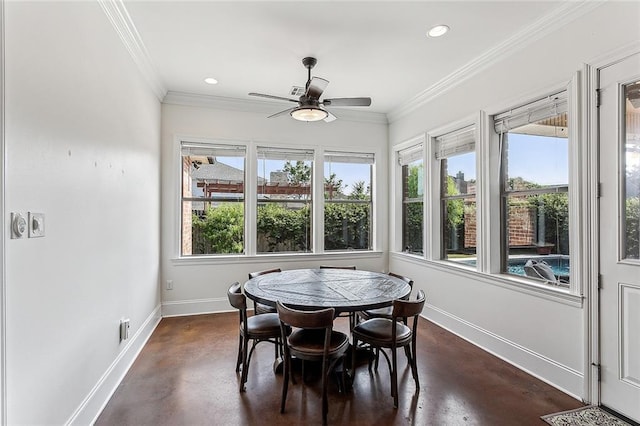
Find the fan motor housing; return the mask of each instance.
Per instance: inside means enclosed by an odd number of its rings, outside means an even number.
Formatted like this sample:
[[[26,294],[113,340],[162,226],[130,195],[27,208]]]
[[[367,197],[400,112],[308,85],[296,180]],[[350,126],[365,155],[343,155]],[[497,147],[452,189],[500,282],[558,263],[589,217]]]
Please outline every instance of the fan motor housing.
[[[312,57],[306,57],[302,59],[302,62],[305,67],[309,69],[311,69],[316,65],[317,61],[317,59]]]
[[[304,95],[303,95],[299,97],[300,106],[310,106],[319,107],[319,100],[315,98],[311,98]]]

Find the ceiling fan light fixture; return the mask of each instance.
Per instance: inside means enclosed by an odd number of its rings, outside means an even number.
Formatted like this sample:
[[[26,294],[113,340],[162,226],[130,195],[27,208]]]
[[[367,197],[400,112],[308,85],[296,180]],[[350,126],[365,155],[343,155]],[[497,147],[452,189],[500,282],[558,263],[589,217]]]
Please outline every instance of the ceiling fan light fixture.
[[[329,115],[326,111],[321,108],[313,106],[302,106],[292,110],[290,113],[291,117],[299,121],[311,122],[316,121],[324,120]]]

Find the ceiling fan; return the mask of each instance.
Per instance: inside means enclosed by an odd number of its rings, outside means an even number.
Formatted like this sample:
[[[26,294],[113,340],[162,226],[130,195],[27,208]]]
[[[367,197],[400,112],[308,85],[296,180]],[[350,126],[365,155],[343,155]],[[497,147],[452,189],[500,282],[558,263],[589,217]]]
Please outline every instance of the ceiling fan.
[[[298,99],[294,99],[271,95],[252,92],[248,95],[297,103],[298,105],[276,113],[267,118],[277,117],[281,115],[290,114],[292,118],[301,121],[318,121],[323,120],[327,122],[335,121],[336,117],[325,108],[328,106],[334,107],[353,106],[371,106],[371,98],[367,97],[339,98],[325,99],[320,102],[320,97],[330,81],[317,77],[311,77],[311,69],[315,66],[317,62],[316,58],[310,57],[304,57],[301,63],[308,69],[308,79],[305,87],[305,91]]]

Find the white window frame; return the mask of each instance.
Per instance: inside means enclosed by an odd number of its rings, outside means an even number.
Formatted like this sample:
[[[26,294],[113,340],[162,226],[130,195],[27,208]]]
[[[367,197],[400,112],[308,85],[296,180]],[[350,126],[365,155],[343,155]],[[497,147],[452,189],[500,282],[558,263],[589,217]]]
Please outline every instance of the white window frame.
[[[177,209],[176,213],[177,221],[176,239],[177,243],[176,247],[178,258],[187,259],[214,257],[242,256],[246,255],[248,242],[247,227],[247,189],[248,147],[246,143],[215,140],[206,140],[195,138],[177,138],[177,153],[175,157],[177,160],[178,177],[177,182]],[[221,253],[193,254],[187,255],[183,254],[183,233],[184,229],[183,216],[183,202],[187,201],[183,195],[183,152],[190,149],[194,150],[213,151],[218,150],[231,152],[235,151],[239,152],[242,151],[244,160],[244,190],[243,195],[244,217],[243,243],[244,249],[242,253]],[[195,198],[205,201],[206,197],[185,197],[194,202]]]
[[[334,253],[342,251],[354,252],[355,251],[373,251],[375,246],[374,231],[375,227],[374,214],[375,175],[376,155],[372,152],[359,152],[345,151],[330,149],[325,149],[322,153],[322,170],[318,170],[318,175],[322,175],[319,185],[322,189],[322,215],[318,216],[322,221],[322,246],[322,251],[328,253]],[[327,250],[324,244],[324,237],[327,233],[324,229],[325,220],[324,213],[326,203],[337,204],[342,203],[365,204],[369,204],[369,247],[365,249],[345,249]],[[351,164],[361,163],[362,164],[370,164],[369,179],[369,188],[370,186],[369,200],[347,200],[329,201],[325,199],[324,174],[324,169],[327,162],[339,162]],[[327,161],[333,157],[338,161]]]
[[[433,219],[437,224],[438,234],[442,237],[437,241],[433,241],[434,247],[433,254],[440,260],[451,262],[453,265],[465,267],[463,263],[453,261],[446,258],[444,238],[444,225],[445,217],[444,206],[445,200],[456,199],[467,199],[472,197],[468,195],[452,196],[447,196],[443,194],[444,177],[443,160],[462,154],[473,152],[475,157],[476,185],[476,192],[474,198],[476,205],[476,264],[477,266],[478,238],[478,186],[479,182],[478,175],[478,155],[476,150],[477,132],[475,123],[471,123],[439,135],[432,138],[434,149],[434,153],[433,157],[435,158],[433,178],[438,185],[437,191],[438,197],[438,202],[434,203],[434,209],[437,203],[437,216],[434,212]],[[434,231],[436,228],[436,224],[434,223]]]
[[[479,262],[482,272],[489,273],[506,285],[513,286],[524,291],[547,296],[553,299],[558,298],[581,307],[582,279],[589,266],[584,264],[582,254],[586,250],[581,244],[587,237],[583,225],[587,220],[580,208],[584,198],[584,186],[587,184],[581,181],[581,177],[585,172],[580,161],[587,149],[587,144],[582,139],[581,121],[585,119],[582,115],[582,99],[577,95],[581,77],[577,74],[567,83],[552,87],[512,104],[524,106],[550,95],[567,90],[567,98],[569,145],[568,161],[569,183],[568,195],[569,199],[569,214],[570,274],[570,289],[545,284],[535,280],[502,273],[502,220],[501,215],[490,215],[483,221],[482,230],[485,236],[490,240],[488,250],[484,245],[482,256],[486,256],[483,262]],[[492,176],[489,186],[489,197],[478,195],[478,201],[488,201],[485,212],[500,211],[501,201],[500,178],[501,180],[500,165],[499,135],[494,129],[494,117],[514,107],[504,106],[499,109],[495,108],[484,116],[484,148],[482,168],[482,176]]]
[[[357,257],[362,258],[378,258],[381,254],[378,240],[380,233],[377,208],[378,196],[378,177],[380,160],[386,166],[381,149],[352,149],[344,150],[355,155],[373,155],[374,159],[371,184],[372,188],[371,201],[372,205],[371,224],[371,250],[324,251],[324,151],[339,153],[343,151],[338,147],[324,147],[316,145],[286,144],[262,141],[228,140],[223,139],[195,137],[187,135],[175,135],[173,139],[172,158],[173,181],[171,197],[174,210],[172,250],[174,254],[172,260],[178,264],[208,264],[228,261],[251,262],[268,257],[286,260],[301,257],[312,259],[323,259],[328,257],[332,259]],[[182,224],[182,142],[200,145],[204,147],[217,146],[242,146],[245,150],[244,227],[244,253],[224,254],[188,255],[182,256],[181,238]],[[312,184],[312,236],[313,252],[277,252],[257,253],[256,245],[257,239],[256,231],[257,207],[257,170],[258,164],[257,147],[264,147],[275,150],[302,150],[313,151]]]
[[[317,189],[318,173],[316,160],[317,158],[317,150],[313,148],[297,147],[288,147],[274,146],[270,144],[257,144],[254,149],[255,155],[255,169],[253,198],[254,214],[251,224],[254,241],[253,248],[253,252],[256,256],[277,255],[300,255],[314,253],[318,252],[316,233],[318,228],[316,223],[318,219],[315,205],[318,203],[317,196]],[[257,252],[257,240],[258,236],[257,227],[258,203],[259,203],[257,178],[258,176],[258,166],[261,159],[265,157],[259,153],[271,153],[272,156],[279,157],[279,154],[291,154],[291,160],[282,160],[285,161],[296,161],[296,156],[305,161],[311,161],[310,190],[308,203],[310,208],[310,232],[309,241],[311,246],[309,251],[295,251]],[[302,202],[292,200],[289,202],[302,204]]]
[[[393,230],[395,236],[393,244],[394,251],[400,254],[420,258],[427,258],[429,247],[427,235],[428,212],[427,203],[430,198],[430,190],[428,183],[429,166],[426,160],[426,134],[420,134],[393,147],[390,154],[392,171],[394,177],[393,186],[388,189],[394,188],[395,197],[392,201],[394,208],[391,215],[391,223],[396,225]],[[402,169],[405,162],[407,162],[412,159],[421,159],[423,163],[423,167],[424,171],[422,184],[424,189],[423,194],[423,254],[421,255],[414,253],[405,252],[403,247],[404,231],[404,219],[403,212],[404,202]]]
[[[582,280],[590,274],[589,263],[582,260],[589,249],[582,243],[589,240],[588,218],[585,213],[588,209],[580,207],[588,203],[588,178],[592,173],[580,161],[587,156],[589,147],[582,137],[588,127],[585,123],[585,99],[580,96],[581,78],[577,72],[570,80],[498,105],[478,112],[467,118],[406,140],[390,147],[390,155],[395,161],[390,170],[394,179],[394,200],[390,220],[393,236],[391,255],[407,259],[419,263],[429,263],[434,269],[470,275],[481,282],[514,290],[577,307],[582,307]],[[523,277],[501,273],[501,218],[497,213],[501,203],[500,180],[500,154],[498,144],[499,137],[494,129],[493,116],[509,110],[514,105],[525,105],[543,97],[567,89],[569,128],[569,208],[572,213],[569,218],[569,233],[571,273],[570,289],[548,285]],[[474,123],[476,127],[476,148],[477,180],[476,197],[477,231],[477,257],[476,268],[455,265],[451,262],[440,260],[440,206],[439,199],[440,171],[435,156],[435,137]],[[415,256],[402,252],[402,193],[401,170],[397,162],[398,152],[421,141],[425,144],[425,224],[424,256]]]
[[[495,130],[499,137],[498,141],[501,153],[500,184],[500,193],[501,203],[500,214],[502,231],[501,240],[501,272],[507,274],[508,265],[511,258],[509,242],[510,238],[507,221],[509,217],[508,208],[510,197],[521,197],[560,193],[567,193],[567,204],[570,181],[565,185],[548,186],[538,189],[510,189],[505,186],[508,177],[506,168],[508,151],[506,147],[509,142],[507,135],[513,130],[546,119],[554,117],[560,114],[568,113],[567,102],[568,91],[564,90],[556,93],[552,93],[537,100],[494,116],[494,124]],[[550,281],[540,280],[540,282],[551,285]],[[570,137],[567,133],[567,150]],[[568,169],[569,165],[567,162],[567,177],[569,176]],[[532,279],[528,275],[526,279]]]

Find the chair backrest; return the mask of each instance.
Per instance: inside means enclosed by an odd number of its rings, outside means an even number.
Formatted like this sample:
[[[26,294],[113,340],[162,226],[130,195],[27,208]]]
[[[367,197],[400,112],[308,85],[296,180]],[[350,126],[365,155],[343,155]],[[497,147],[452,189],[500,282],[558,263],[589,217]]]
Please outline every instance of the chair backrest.
[[[230,304],[235,308],[241,310],[247,310],[246,296],[241,292],[241,286],[238,282],[234,282],[229,288],[227,293]]]
[[[422,312],[425,302],[425,294],[423,290],[420,290],[417,295],[416,300],[406,300],[398,299],[393,301],[393,309],[392,316],[394,319],[399,317],[402,318],[414,317],[418,315]]]
[[[406,282],[412,289],[414,281],[413,280],[409,278],[392,272],[388,272],[388,275],[402,280]]]
[[[334,266],[326,265],[322,265],[318,268],[323,269],[339,269],[352,270],[356,270],[356,266]]]
[[[252,272],[248,274],[249,278],[250,279],[255,278],[255,277],[271,273],[281,272],[281,269],[279,268],[273,268],[275,269],[271,269],[262,271]]]
[[[298,328],[313,329],[332,328],[334,319],[335,309],[331,308],[313,311],[303,311],[290,308],[286,306],[279,301],[278,300],[276,306],[279,317],[282,323]]]
[[[413,286],[413,280],[409,278],[392,272],[388,272],[388,275],[402,280],[406,282],[410,287],[411,291],[404,297],[401,299],[405,300],[408,300],[410,296]]]

